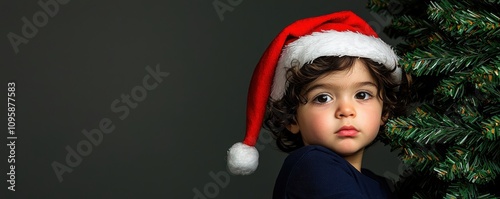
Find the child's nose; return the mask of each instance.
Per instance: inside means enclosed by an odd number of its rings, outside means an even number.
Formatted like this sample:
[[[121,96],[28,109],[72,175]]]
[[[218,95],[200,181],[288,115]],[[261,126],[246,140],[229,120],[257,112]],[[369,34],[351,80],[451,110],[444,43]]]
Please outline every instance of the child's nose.
[[[338,103],[339,103],[337,109],[335,113],[335,117],[338,119],[349,117],[354,117],[356,116],[356,112],[354,107],[352,103],[347,100],[339,100]]]

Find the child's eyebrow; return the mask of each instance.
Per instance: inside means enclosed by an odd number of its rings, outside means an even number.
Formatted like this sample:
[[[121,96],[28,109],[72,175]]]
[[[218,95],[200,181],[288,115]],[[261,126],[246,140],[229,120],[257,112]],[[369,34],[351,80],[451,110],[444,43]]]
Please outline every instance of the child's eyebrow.
[[[312,91],[316,89],[336,89],[336,86],[333,84],[314,84],[308,87],[307,87],[304,93],[305,94],[307,94]],[[371,81],[365,81],[363,82],[357,82],[352,85],[352,87],[357,88],[367,86],[378,88],[377,84]]]
[[[370,86],[377,88],[378,88],[377,84],[371,81],[367,81],[363,82],[359,82],[355,83],[356,88],[357,87]]]
[[[331,84],[329,87],[329,84],[314,84],[310,86],[306,88],[306,89],[304,93],[306,95],[310,92],[316,89],[328,89],[332,87]]]

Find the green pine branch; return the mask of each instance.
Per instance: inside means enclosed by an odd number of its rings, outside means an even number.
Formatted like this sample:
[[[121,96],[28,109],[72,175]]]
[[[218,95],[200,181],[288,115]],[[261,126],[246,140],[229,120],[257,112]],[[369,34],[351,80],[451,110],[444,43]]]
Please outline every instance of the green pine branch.
[[[460,182],[474,184],[484,184],[489,182],[495,179],[500,172],[500,168],[498,162],[491,161],[488,157],[484,155],[470,150],[466,148],[460,147],[455,146],[448,149],[445,160],[439,163],[439,165],[433,169],[438,173],[438,177],[445,181],[456,182]]]
[[[496,99],[497,103],[500,96],[500,55],[495,57],[495,59],[491,63],[474,68],[473,72],[471,74],[470,78],[476,89],[488,96],[490,98]]]
[[[383,30],[392,38],[401,37],[402,41],[396,48],[401,57],[399,63],[408,74],[412,75],[414,80],[409,97],[411,102],[409,115],[390,119],[386,124],[382,141],[391,146],[391,150],[398,150],[401,160],[412,168],[410,174],[403,176],[396,186],[398,195],[402,198],[493,198],[500,197],[500,39],[500,0],[436,0],[432,1],[404,0],[400,1],[386,0],[370,0],[369,6],[373,11],[393,17],[392,24]],[[398,13],[393,12],[395,2],[401,6]]]
[[[480,122],[476,120],[470,123],[465,123],[461,120],[453,119],[449,116],[445,114],[439,114],[427,104],[422,104],[414,113],[414,114],[408,117],[400,117],[389,120],[386,125],[385,132],[386,136],[391,139],[394,145],[403,146],[410,144],[417,147],[419,145],[423,147],[429,145],[431,146],[452,143],[456,145],[467,146],[475,146],[479,143],[483,142],[485,138],[483,137],[481,133],[473,133],[476,132],[482,132],[478,124]],[[433,160],[438,160],[439,155],[427,155]],[[408,154],[416,154],[410,151],[409,150]],[[493,124],[497,120],[492,120]],[[473,110],[472,112],[477,112],[477,110]]]
[[[444,96],[441,98],[439,98],[439,100],[444,101],[450,98],[455,99],[463,97],[465,93],[465,89],[467,81],[468,76],[469,78],[469,73],[461,72],[457,73],[456,73],[452,76],[443,79],[435,89],[434,92],[435,95]]]
[[[434,91],[434,95],[443,96],[439,98],[441,101],[445,101],[450,98],[458,100],[461,98],[466,96],[466,93],[473,94],[484,100],[487,98],[492,98],[494,100],[500,97],[500,81],[499,70],[498,66],[486,65],[477,66],[471,70],[467,71],[459,72],[455,73],[451,76],[446,77],[442,79],[436,87]],[[477,102],[475,106],[479,105]]]
[[[406,53],[400,62],[401,66],[408,72],[417,76],[426,75],[437,75],[441,74],[446,75],[453,72],[457,72],[474,66],[483,65],[489,55],[485,53],[483,49],[488,49],[484,46],[480,49],[471,47],[475,45],[455,46],[457,44],[441,42],[437,42],[435,43],[431,43],[424,47],[418,48],[413,51]]]
[[[500,139],[500,115],[496,115],[482,122],[483,130],[482,132],[483,134],[487,139],[494,140]]]
[[[488,193],[482,193],[479,191],[477,186],[467,183],[453,183],[447,188],[446,193],[447,194],[443,197],[446,199],[493,199],[497,199],[497,197]]]
[[[499,3],[500,5],[500,0],[479,0],[489,6],[498,6]]]
[[[488,101],[488,103],[485,103],[483,112],[489,114],[489,117],[496,115],[500,115],[500,103],[497,101]],[[489,103],[489,102],[493,102],[494,103]]]
[[[387,10],[391,1],[389,0],[371,0],[373,1],[369,1],[367,7],[371,10],[379,13],[384,11]]]
[[[473,36],[478,37],[500,37],[500,17],[492,13],[482,10],[471,10],[471,6],[466,3],[468,1],[456,1],[443,0],[431,2],[427,11],[429,15],[429,18],[439,24],[442,29],[449,32],[452,36],[465,37],[469,37]]]
[[[393,25],[384,29],[389,36],[394,35],[409,35],[403,39],[406,45],[410,46],[409,50],[422,46],[426,45],[433,42],[441,42],[446,39],[446,38],[439,29],[426,21],[420,18],[407,15],[402,16],[393,19],[392,23]]]
[[[479,100],[474,96],[466,96],[468,97],[464,97],[460,100],[461,101],[456,103],[456,106],[452,107],[455,109],[455,114],[459,115],[461,117],[461,121],[467,125],[473,125],[475,126],[473,130],[473,131],[478,132],[479,130],[477,127],[479,126],[477,122],[483,120],[482,110],[478,109],[482,106],[479,106]]]

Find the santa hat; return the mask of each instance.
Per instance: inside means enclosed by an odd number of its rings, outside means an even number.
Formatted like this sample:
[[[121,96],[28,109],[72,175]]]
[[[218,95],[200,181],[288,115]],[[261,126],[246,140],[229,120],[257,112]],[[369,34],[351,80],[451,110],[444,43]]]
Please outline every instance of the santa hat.
[[[286,80],[286,72],[288,68],[296,65],[300,68],[304,63],[309,63],[320,56],[350,56],[368,58],[385,66],[390,69],[395,69],[391,77],[398,81],[401,81],[401,70],[397,65],[398,58],[390,46],[381,40],[373,29],[361,18],[350,11],[343,11],[321,16],[303,19],[297,21],[284,28],[271,43],[262,56],[253,73],[247,98],[247,106],[246,135],[243,141],[235,144],[227,151],[228,170],[234,174],[244,175],[253,173],[258,165],[258,152],[255,146],[265,115],[267,103],[270,97],[274,100],[280,100],[283,96],[288,84]]]

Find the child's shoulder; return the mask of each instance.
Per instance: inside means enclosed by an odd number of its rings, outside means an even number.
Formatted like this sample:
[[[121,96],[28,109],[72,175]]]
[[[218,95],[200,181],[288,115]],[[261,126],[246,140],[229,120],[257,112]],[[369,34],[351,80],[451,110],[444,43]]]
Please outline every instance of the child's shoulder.
[[[376,190],[379,186],[372,181],[366,181],[367,179],[339,155],[325,147],[313,145],[308,145],[294,151],[285,159],[275,184],[274,194],[274,198],[285,198],[286,195],[298,198],[365,198],[368,194],[365,187],[374,187],[376,193],[380,192]]]
[[[312,170],[318,170],[318,168],[327,169],[331,170],[332,169],[336,170],[337,169],[342,170],[345,172],[349,173],[353,172],[353,167],[343,158],[331,150],[325,147],[317,145],[307,145],[290,153],[288,157],[286,158],[283,167],[290,167],[291,171],[296,169],[300,169],[315,168]]]
[[[298,159],[296,160],[301,161],[304,159],[309,159],[314,157],[317,158],[324,159],[322,158],[337,160],[341,160],[341,163],[345,161],[343,158],[333,151],[325,147],[317,145],[308,145],[303,147],[302,147],[290,153],[287,159]]]

